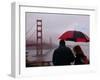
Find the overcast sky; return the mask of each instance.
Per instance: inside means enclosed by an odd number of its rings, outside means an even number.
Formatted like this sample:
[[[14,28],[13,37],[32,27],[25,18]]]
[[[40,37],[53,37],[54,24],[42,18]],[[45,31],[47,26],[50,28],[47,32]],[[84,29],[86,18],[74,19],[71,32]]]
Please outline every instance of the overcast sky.
[[[27,37],[26,39],[30,40],[34,39],[32,37],[36,38],[36,21],[39,17],[40,18],[42,19],[43,29],[43,39],[47,41],[49,40],[49,37],[51,37],[55,44],[56,42],[57,41],[58,41],[59,36],[65,32],[69,30],[77,30],[81,31],[89,36],[89,16],[87,15],[76,15],[72,14],[74,15],[70,14],[72,15],[68,14],[56,14],[40,13],[26,13],[26,37]],[[30,37],[32,34],[33,32],[33,36],[31,37]]]

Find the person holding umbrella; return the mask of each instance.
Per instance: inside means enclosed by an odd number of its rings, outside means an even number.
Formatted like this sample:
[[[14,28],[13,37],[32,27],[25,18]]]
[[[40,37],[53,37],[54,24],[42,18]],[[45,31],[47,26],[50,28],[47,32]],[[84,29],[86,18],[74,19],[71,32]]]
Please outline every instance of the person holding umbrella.
[[[73,62],[75,59],[75,64],[88,64],[89,62],[87,58],[82,51],[83,50],[79,47],[81,46],[76,46],[75,45],[74,50],[76,53],[76,59],[74,56],[71,50],[69,50],[71,49],[65,46],[65,41],[63,40],[70,41],[74,41],[75,43],[78,42],[85,42],[85,43],[89,42],[89,37],[87,35],[80,31],[72,30],[70,31],[64,32],[59,38],[60,40],[59,44],[60,43],[58,48],[54,51],[53,58],[53,64],[56,65],[70,65],[72,61]],[[77,59],[80,54],[81,58],[80,56],[81,60],[85,61],[83,62],[82,62],[78,59],[77,61]]]
[[[64,40],[60,40],[59,45],[59,47],[54,51],[53,58],[53,65],[70,65],[71,63],[72,62],[73,62],[75,58],[70,48],[65,46],[65,41]]]

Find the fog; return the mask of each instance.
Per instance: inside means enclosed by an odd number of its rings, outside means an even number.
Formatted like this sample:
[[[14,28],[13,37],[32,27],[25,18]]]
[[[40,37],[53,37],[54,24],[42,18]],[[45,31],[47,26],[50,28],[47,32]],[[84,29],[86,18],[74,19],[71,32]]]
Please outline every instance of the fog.
[[[48,43],[49,38],[51,38],[53,42],[53,43],[58,44],[59,39],[58,39],[60,36],[61,35],[65,32],[71,30],[78,30],[84,33],[89,36],[89,15],[83,15],[67,14],[60,14],[44,13],[35,13],[27,12],[26,15],[26,39],[31,41],[32,40],[36,40],[36,20],[38,19],[42,19],[43,37],[43,41],[47,41]]]
[[[89,38],[89,15],[83,15],[67,14],[59,14],[43,13],[33,13],[27,12],[26,15],[26,24],[25,22],[26,26],[26,40],[29,41],[35,41],[36,43],[36,26],[37,28],[36,24],[37,26],[36,21],[38,19],[42,19],[42,24],[43,38],[43,42],[49,43],[50,38],[52,40],[52,44],[55,45],[57,46],[51,51],[51,53],[50,51],[48,55],[44,57],[44,60],[48,60],[52,61],[52,56],[54,49],[58,47],[59,41],[59,37],[65,32],[71,30],[77,30],[82,32],[88,36]],[[79,43],[70,41],[66,41],[66,45],[72,49],[73,52],[73,47],[78,44],[79,45],[80,45],[84,53],[87,57],[89,60],[89,45],[88,41],[87,43]],[[33,50],[28,50],[29,54],[28,59],[31,61],[33,61],[36,57],[33,58],[32,56],[36,54],[36,50],[32,49]],[[43,54],[45,54],[45,51],[47,50],[43,50]]]

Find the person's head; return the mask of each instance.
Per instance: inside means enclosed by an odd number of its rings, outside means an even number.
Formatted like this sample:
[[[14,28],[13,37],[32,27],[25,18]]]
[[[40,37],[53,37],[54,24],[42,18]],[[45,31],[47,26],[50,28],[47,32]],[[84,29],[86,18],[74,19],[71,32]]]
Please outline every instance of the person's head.
[[[61,46],[65,46],[65,41],[64,40],[60,40],[59,45]]]
[[[81,47],[78,45],[76,46],[72,49],[76,52],[80,52],[81,51]]]
[[[73,48],[73,49],[76,54],[76,56],[79,55],[84,56],[84,54],[80,46],[78,45]]]

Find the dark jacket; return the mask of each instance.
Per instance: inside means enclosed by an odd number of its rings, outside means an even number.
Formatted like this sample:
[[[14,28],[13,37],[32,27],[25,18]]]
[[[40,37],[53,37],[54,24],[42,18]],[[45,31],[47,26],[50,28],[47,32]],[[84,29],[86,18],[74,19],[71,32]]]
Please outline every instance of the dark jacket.
[[[75,65],[84,64],[81,56],[76,56],[75,61]]]
[[[89,64],[89,62],[86,56],[81,55],[77,55],[75,59],[75,65],[84,64]]]
[[[53,58],[53,64],[56,65],[70,65],[70,63],[74,61],[74,56],[70,48],[69,48],[65,46],[61,46],[59,47],[54,51]]]

